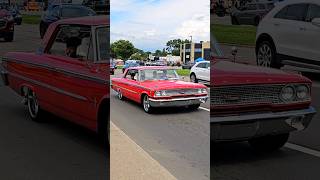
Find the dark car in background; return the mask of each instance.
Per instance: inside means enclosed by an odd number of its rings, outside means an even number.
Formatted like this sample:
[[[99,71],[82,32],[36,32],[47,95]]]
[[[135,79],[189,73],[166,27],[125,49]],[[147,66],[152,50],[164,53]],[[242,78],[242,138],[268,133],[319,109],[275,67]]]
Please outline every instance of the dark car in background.
[[[10,12],[14,19],[15,24],[20,25],[22,24],[22,16],[18,8],[16,7],[9,7],[8,11]]]
[[[10,13],[10,12],[5,9],[0,9],[0,38],[4,38],[5,41],[9,42],[13,41],[14,37],[14,19]]]
[[[109,13],[110,5],[110,1],[108,0],[83,0],[83,1],[82,5],[86,6],[92,9],[98,14],[108,15]]]
[[[2,2],[4,3],[0,3],[0,9],[5,9],[11,14],[14,19],[15,24],[20,25],[21,25],[22,21],[22,17],[18,7],[14,5],[10,5],[9,3]]]
[[[46,11],[43,15],[41,19],[40,25],[39,30],[40,28],[40,35],[42,39],[44,36],[50,24],[57,21],[61,19],[73,18],[78,17],[91,16],[95,16],[96,14],[93,10],[85,6],[77,4],[56,4],[49,6]]]
[[[272,2],[267,1],[265,2],[247,3],[247,4],[238,8],[233,8],[232,12],[231,13],[231,21],[233,25],[251,25],[258,26],[258,25],[263,17],[270,11],[274,8],[274,3]]]

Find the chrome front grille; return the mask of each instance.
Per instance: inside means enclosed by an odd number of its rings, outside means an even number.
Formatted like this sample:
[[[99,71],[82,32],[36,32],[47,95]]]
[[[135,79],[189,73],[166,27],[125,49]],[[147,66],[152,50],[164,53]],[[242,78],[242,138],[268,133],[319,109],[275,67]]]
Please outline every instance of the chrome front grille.
[[[6,27],[6,21],[2,19],[0,19],[0,29],[2,29]]]
[[[188,95],[193,95],[198,94],[198,89],[176,89],[172,90],[166,90],[166,95],[169,96]]]
[[[211,88],[210,93],[210,97],[211,105],[214,106],[237,105],[243,105],[258,104],[267,103],[278,104],[282,103],[281,99],[280,99],[279,95],[284,85],[246,85],[242,86],[219,87],[215,87]]]

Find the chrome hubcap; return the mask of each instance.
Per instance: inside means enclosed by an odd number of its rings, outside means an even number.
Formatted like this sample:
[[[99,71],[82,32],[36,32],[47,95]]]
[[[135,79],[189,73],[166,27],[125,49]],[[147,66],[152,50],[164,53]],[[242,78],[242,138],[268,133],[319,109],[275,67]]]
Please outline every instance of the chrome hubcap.
[[[27,97],[28,105],[29,113],[32,118],[36,118],[38,114],[39,108],[38,102],[36,96],[34,92],[30,93]]]
[[[147,113],[149,111],[150,105],[148,96],[145,96],[143,102],[144,109]]]
[[[119,89],[118,91],[118,98],[121,99],[122,99],[123,96],[122,95],[121,91]]]
[[[258,53],[258,65],[261,66],[265,67],[269,67],[271,66],[272,56],[272,51],[270,47],[268,45],[264,44],[259,48]]]

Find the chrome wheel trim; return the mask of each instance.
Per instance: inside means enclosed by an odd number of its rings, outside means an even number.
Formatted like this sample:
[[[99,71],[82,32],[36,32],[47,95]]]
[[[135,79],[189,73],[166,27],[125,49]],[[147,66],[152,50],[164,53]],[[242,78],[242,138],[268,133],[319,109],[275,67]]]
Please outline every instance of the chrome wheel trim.
[[[143,107],[146,112],[149,112],[150,106],[150,104],[148,96],[146,96],[148,95],[144,96],[143,103]]]
[[[259,47],[258,54],[258,66],[269,67],[271,67],[272,57],[273,57],[272,52],[272,50],[270,46],[266,44],[261,44],[263,45]]]
[[[123,96],[120,89],[118,91],[118,97],[120,100],[124,97]]]
[[[35,93],[33,92],[32,92],[28,94],[27,97],[28,107],[29,113],[32,119],[33,117],[33,119],[37,118],[39,110],[39,106],[37,98]]]

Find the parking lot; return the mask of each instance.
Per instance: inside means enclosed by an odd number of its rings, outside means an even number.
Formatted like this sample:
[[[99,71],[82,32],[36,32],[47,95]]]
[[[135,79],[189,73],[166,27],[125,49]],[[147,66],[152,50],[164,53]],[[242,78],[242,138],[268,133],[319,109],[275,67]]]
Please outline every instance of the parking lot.
[[[63,119],[52,115],[47,116],[47,120],[42,123],[38,123],[31,121],[28,117],[27,108],[21,102],[22,99],[11,90],[1,84],[0,87],[0,117],[1,121],[0,132],[1,135],[0,140],[0,169],[1,167],[0,179],[12,179],[16,180],[21,179],[44,180],[69,179],[107,179],[109,176],[109,157],[104,153],[104,149],[101,142],[98,141],[96,134]],[[41,41],[39,34],[37,25],[25,25],[15,27],[15,38],[13,42],[8,43],[0,41],[0,56],[7,52],[12,51],[35,52],[39,46]]]

